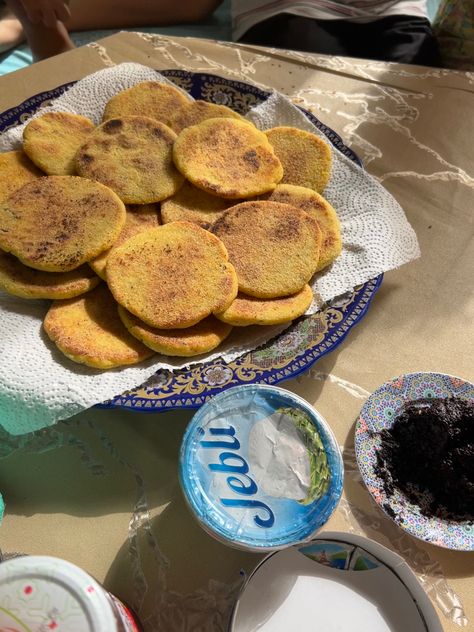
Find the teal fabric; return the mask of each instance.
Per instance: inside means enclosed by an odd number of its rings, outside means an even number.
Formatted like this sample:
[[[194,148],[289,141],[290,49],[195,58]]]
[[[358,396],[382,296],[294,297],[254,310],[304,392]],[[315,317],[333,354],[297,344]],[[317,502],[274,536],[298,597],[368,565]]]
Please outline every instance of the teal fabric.
[[[25,67],[32,63],[31,51],[29,49],[26,45],[22,45],[1,55],[0,56],[0,75],[3,75]]]
[[[440,0],[427,0],[427,4],[428,16],[431,22],[433,23],[440,4]]]
[[[230,0],[225,0],[213,14],[205,20],[198,23],[164,27],[140,27],[125,29],[90,31],[72,33],[71,36],[76,46],[82,46],[96,40],[113,34],[121,30],[126,30],[130,32],[136,31],[174,36],[188,36],[209,39],[214,39],[227,41],[231,40]],[[23,45],[0,55],[0,76],[25,67],[32,63],[31,52],[27,45]]]

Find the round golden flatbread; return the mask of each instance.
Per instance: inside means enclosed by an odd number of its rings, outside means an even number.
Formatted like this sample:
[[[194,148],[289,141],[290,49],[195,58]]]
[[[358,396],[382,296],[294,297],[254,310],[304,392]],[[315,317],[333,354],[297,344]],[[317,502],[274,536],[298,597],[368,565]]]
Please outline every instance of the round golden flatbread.
[[[117,94],[109,100],[105,107],[103,117],[103,121],[118,117],[134,115],[146,116],[162,122],[167,123],[172,115],[178,110],[189,103],[190,99],[177,89],[172,86],[162,83],[147,80]]]
[[[74,361],[94,368],[107,369],[138,363],[152,356],[154,352],[141,343],[128,332],[118,315],[117,306],[106,285],[101,283],[97,288],[80,297],[54,302],[47,313],[43,325],[46,333],[64,355]]]
[[[171,129],[164,124],[150,118],[138,116],[131,116],[111,119],[96,128],[76,154],[76,168],[79,175],[98,181],[114,190],[126,204],[141,204],[158,202],[174,194],[183,184],[184,178],[174,166],[172,158],[172,150],[176,135]]]
[[[283,175],[282,167],[264,133],[244,121],[227,118],[214,118],[186,128],[178,136],[173,147],[173,156],[176,166],[192,184],[216,196],[231,199],[247,198],[273,190]]]
[[[150,327],[122,307],[119,307],[119,315],[128,330],[133,336],[158,353],[173,356],[189,357],[207,353],[218,347],[227,338],[233,327],[211,316],[208,317],[189,328],[181,329],[158,329]]]
[[[215,315],[220,320],[234,326],[265,325],[274,325],[283,324],[291,321],[304,314],[311,304],[313,297],[313,291],[309,285],[305,285],[301,291],[293,295],[281,298],[269,299],[257,299],[240,293],[226,311]]]
[[[316,219],[320,227],[322,234],[321,248],[319,262],[316,271],[320,271],[332,263],[340,254],[342,250],[342,243],[340,223],[336,212],[326,199],[316,192],[308,188],[285,184],[280,184],[276,188],[269,196],[264,197],[269,200],[289,204],[308,213]]]
[[[94,123],[84,116],[63,112],[50,112],[33,120],[25,126],[23,133],[23,148],[25,152],[36,165],[49,175],[75,175],[75,155],[80,146],[85,142],[88,136],[95,127]]]
[[[312,133],[295,128],[282,126],[273,128],[264,132],[283,166],[283,177],[280,183],[291,184],[306,187],[321,193],[329,181],[332,161],[331,152],[328,143]]]
[[[257,200],[242,203],[232,207],[213,225],[212,232],[222,240],[229,253],[229,259],[236,269],[240,292],[258,298],[276,298],[297,293],[308,283],[317,268],[321,241],[321,231],[316,220],[306,213],[289,205],[275,202]]]
[[[11,195],[0,207],[0,248],[15,255],[25,264],[35,269],[56,272],[73,270],[110,247],[119,235],[125,221],[125,207],[116,194],[110,189],[96,182],[74,176],[45,176],[28,183]]]
[[[173,329],[190,327],[211,314],[225,310],[237,296],[237,278],[233,266],[229,263],[226,249],[218,238],[195,224],[184,222],[174,222],[135,236],[113,251],[108,258],[106,269],[107,282],[117,302],[148,325],[160,329]]]
[[[10,152],[0,153],[0,204],[10,196],[15,191],[28,182],[35,180],[44,174],[33,164],[23,151],[8,151]]]
[[[226,106],[211,103],[201,100],[197,100],[188,103],[178,110],[168,121],[168,125],[178,134],[185,128],[194,125],[211,118],[232,118],[241,120],[245,120],[236,112]]]
[[[131,237],[139,233],[156,227],[160,225],[160,213],[159,204],[150,204],[146,205],[128,205],[126,208],[126,220],[121,232],[111,248],[89,262],[90,266],[101,279],[106,280],[106,264],[108,256],[113,250],[121,245]]]
[[[163,223],[167,223],[175,221],[186,221],[198,224],[201,228],[209,229],[212,225],[222,214],[228,208],[235,203],[234,201],[216,197],[191,185],[187,180],[176,194],[161,203],[161,215]]]
[[[11,254],[0,251],[0,288],[10,294],[29,299],[63,299],[75,297],[87,292],[97,286],[100,280],[86,264],[72,271],[66,272],[47,272],[36,270],[23,264]]]

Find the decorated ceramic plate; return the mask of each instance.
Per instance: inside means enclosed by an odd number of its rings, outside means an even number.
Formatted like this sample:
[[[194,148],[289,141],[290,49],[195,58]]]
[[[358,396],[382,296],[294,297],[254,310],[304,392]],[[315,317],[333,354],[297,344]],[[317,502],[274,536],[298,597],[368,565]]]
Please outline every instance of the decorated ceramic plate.
[[[143,385],[99,405],[106,408],[123,407],[143,412],[153,412],[178,408],[197,408],[214,395],[232,386],[254,382],[274,384],[293,377],[309,369],[319,358],[332,351],[342,342],[348,333],[365,315],[384,275],[379,275],[323,309],[313,316],[300,319],[279,336],[262,347],[248,353],[229,363],[219,360],[186,369],[174,370],[160,370]],[[270,94],[250,85],[209,74],[192,73],[179,70],[159,71],[188,92],[195,98],[226,105],[243,114],[266,99]],[[39,94],[0,115],[0,132],[24,121],[43,104],[59,96],[74,83],[69,83],[50,91]],[[356,163],[361,164],[356,154],[346,147],[339,136],[308,112],[304,111],[305,115],[322,131],[336,148]]]
[[[407,402],[426,401],[432,399],[458,397],[474,403],[474,385],[460,378],[438,373],[414,373],[401,376],[385,383],[370,396],[363,407],[356,423],[355,436],[356,459],[363,479],[370,493],[381,509],[403,529],[417,538],[448,549],[468,551],[474,550],[474,521],[458,521],[429,516],[422,513],[420,506],[411,502],[401,491],[394,487],[390,494],[387,494],[386,480],[381,473],[377,463],[377,452],[381,445],[381,430],[389,430]]]

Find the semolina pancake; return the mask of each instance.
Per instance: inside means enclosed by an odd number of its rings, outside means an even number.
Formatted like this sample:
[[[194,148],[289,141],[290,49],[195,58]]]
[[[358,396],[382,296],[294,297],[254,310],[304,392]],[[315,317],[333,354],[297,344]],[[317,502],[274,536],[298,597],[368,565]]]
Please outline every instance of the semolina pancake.
[[[26,265],[39,270],[56,272],[73,270],[111,247],[118,236],[125,221],[125,207],[116,194],[110,189],[99,183],[75,176],[44,176],[26,184],[20,189],[14,192],[0,207],[0,248],[15,255]]]
[[[83,296],[53,303],[46,315],[43,326],[46,333],[64,355],[76,362],[95,368],[106,369],[138,363],[152,356],[154,352],[140,342],[129,333],[118,316],[117,306],[106,285],[102,283],[97,287]]]
[[[229,259],[236,269],[240,292],[258,298],[277,298],[297,293],[308,283],[317,268],[321,241],[321,233],[317,221],[308,214],[287,204],[260,200],[241,203],[227,210],[223,215],[212,227],[212,232],[222,240],[229,253]]]
[[[161,207],[161,215],[163,223],[168,223],[174,221],[186,221],[198,224],[201,228],[209,229],[212,224],[217,220],[228,207],[234,204],[234,201],[216,197],[204,191],[193,186],[186,180],[182,187],[173,196],[162,202]]]
[[[173,150],[173,158],[177,167],[193,185],[216,196],[231,199],[247,198],[273,190],[283,176],[282,167],[264,133],[246,122],[240,120],[227,118],[213,118],[184,129],[176,139]]]
[[[26,266],[11,254],[0,251],[0,289],[19,297],[29,299],[63,299],[75,297],[87,292],[97,286],[100,280],[86,264],[72,271],[66,272],[44,272]]]
[[[25,152],[36,165],[46,173],[50,175],[75,175],[75,155],[80,146],[84,143],[90,133],[95,127],[94,123],[84,116],[63,112],[50,112],[28,123],[23,132],[23,148]]]
[[[88,263],[90,266],[101,279],[106,280],[106,274],[105,272],[107,259],[111,251],[123,244],[126,240],[135,235],[151,228],[155,228],[160,225],[160,217],[159,204],[150,204],[146,205],[128,205],[126,208],[126,216],[125,223],[120,234],[114,243],[111,249],[105,251]]]
[[[182,329],[158,329],[150,327],[141,321],[135,316],[123,308],[119,306],[119,315],[122,321],[132,335],[158,353],[173,356],[189,357],[207,353],[218,347],[227,337],[232,330],[232,326],[218,320],[214,316],[210,316],[188,328]]]
[[[173,329],[190,327],[211,314],[225,310],[237,296],[237,278],[233,266],[229,263],[226,248],[218,238],[195,224],[184,222],[172,222],[133,237],[111,253],[107,260],[106,273],[108,284],[117,302],[148,325],[160,329]]]
[[[150,118],[138,116],[131,116],[111,119],[96,128],[76,154],[76,168],[79,175],[98,181],[114,190],[126,204],[142,204],[158,202],[174,194],[183,184],[184,179],[174,165],[172,158],[172,150],[176,135],[171,129],[164,124]]]
[[[331,152],[328,143],[312,133],[291,127],[276,127],[264,132],[283,166],[284,175],[281,183],[290,184],[307,187],[321,193],[329,181],[332,161]]]
[[[313,297],[313,291],[309,285],[305,285],[301,291],[293,295],[281,298],[269,299],[257,299],[240,293],[227,310],[215,316],[220,320],[233,326],[266,325],[275,325],[287,323],[304,314],[311,304]]]
[[[44,174],[34,165],[23,151],[11,151],[0,153],[0,203],[7,199],[12,193],[27,183],[38,178]]]
[[[280,184],[266,199],[271,200],[276,202],[287,203],[308,213],[316,219],[320,227],[322,234],[321,251],[318,266],[316,271],[320,271],[332,263],[340,254],[342,250],[342,242],[340,224],[338,217],[334,209],[325,198],[315,191],[308,188],[285,184]]]
[[[172,86],[162,83],[147,80],[117,94],[109,100],[105,107],[103,117],[103,121],[124,116],[136,115],[149,117],[162,122],[167,123],[177,110],[189,103],[190,99],[177,89]]]
[[[197,100],[184,105],[168,120],[168,125],[178,134],[185,128],[194,125],[211,118],[232,118],[241,120],[245,120],[236,112],[226,106],[211,103],[201,100]]]

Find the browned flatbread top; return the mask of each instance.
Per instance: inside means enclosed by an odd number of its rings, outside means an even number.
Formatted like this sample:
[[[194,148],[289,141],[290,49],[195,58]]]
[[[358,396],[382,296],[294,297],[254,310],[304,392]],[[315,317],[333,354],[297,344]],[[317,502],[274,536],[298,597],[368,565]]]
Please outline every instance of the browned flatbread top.
[[[151,81],[145,81],[119,93],[112,97],[106,105],[103,116],[103,121],[118,117],[133,115],[146,116],[162,122],[167,123],[172,115],[183,106],[190,102],[190,99],[176,88],[170,85],[163,83]]]
[[[342,249],[341,226],[336,211],[323,196],[311,189],[287,184],[279,184],[274,191],[264,198],[277,202],[289,204],[308,213],[316,219],[322,232],[322,239],[320,256],[317,271],[321,270],[328,266],[340,255]]]
[[[0,207],[0,248],[15,255],[26,265],[41,270],[56,272],[72,270],[93,258],[111,246],[120,232],[125,221],[125,207],[116,194],[110,189],[97,182],[74,176],[45,176],[26,184],[20,189],[14,192]]]
[[[311,304],[313,297],[313,291],[309,285],[305,285],[301,291],[289,296],[271,299],[260,299],[240,294],[236,298],[226,311],[216,315],[218,319],[231,325],[238,326],[261,325],[273,325],[282,324],[293,320],[304,314]]]
[[[195,224],[184,222],[173,222],[132,237],[121,246],[113,250],[107,260],[106,273],[108,284],[117,302],[148,325],[161,329],[189,328],[212,313],[224,310],[237,295],[237,280],[233,266],[229,263],[226,248],[218,238]]]
[[[101,279],[106,280],[106,264],[108,256],[112,250],[122,245],[126,241],[134,235],[156,227],[160,225],[160,215],[159,204],[132,205],[126,206],[126,219],[122,230],[111,248],[89,262],[90,266]]]
[[[232,199],[247,198],[273,190],[283,175],[282,167],[264,133],[246,122],[229,118],[213,118],[184,129],[178,136],[173,147],[173,158],[177,167],[189,181],[197,187],[219,197]]]
[[[141,321],[135,316],[123,308],[119,306],[119,316],[131,334],[155,351],[162,354],[173,356],[189,357],[209,352],[217,347],[225,340],[232,330],[232,326],[217,319],[212,315],[200,321],[191,327],[182,329],[158,329],[150,327]]]
[[[15,191],[23,186],[23,185],[44,175],[34,164],[22,150],[0,153],[0,203],[5,200]]]
[[[126,204],[141,204],[158,202],[174,194],[182,185],[184,178],[174,166],[172,158],[172,150],[176,135],[171,129],[161,122],[142,116],[126,116],[118,118],[111,119],[96,128],[76,154],[76,168],[79,175],[98,181],[114,190]]]
[[[240,292],[258,298],[276,298],[298,293],[311,278],[318,265],[321,241],[321,231],[317,222],[308,214],[289,205],[275,202],[256,200],[242,203],[229,208],[213,226],[212,230],[224,243],[237,273]]]
[[[81,295],[97,286],[100,280],[86,264],[70,272],[45,272],[26,266],[11,254],[0,251],[0,288],[10,294],[29,299],[66,299]]]
[[[328,143],[314,134],[307,131],[291,127],[282,126],[269,129],[265,133],[270,143],[283,166],[283,176],[281,183],[296,185],[306,187],[321,193],[330,179],[332,160],[331,151]]]
[[[193,186],[186,180],[182,187],[171,197],[165,200],[161,204],[161,214],[163,223],[168,223],[174,221],[187,221],[195,223],[207,229],[222,215],[222,212],[236,202],[225,198],[219,198]]]
[[[211,118],[232,118],[244,120],[238,113],[225,106],[207,102],[202,100],[196,100],[185,105],[174,114],[168,122],[168,125],[178,134],[185,128]]]
[[[23,132],[23,149],[33,162],[46,173],[50,175],[75,175],[75,155],[78,149],[85,141],[95,126],[93,122],[84,116],[63,112],[50,112],[33,120],[27,124]]]
[[[65,355],[76,362],[100,369],[108,369],[126,365],[135,364],[152,356],[154,352],[139,341],[129,333],[118,316],[117,305],[106,285],[102,283],[97,287],[83,296],[60,301],[54,301],[45,318],[43,325],[48,336]]]

